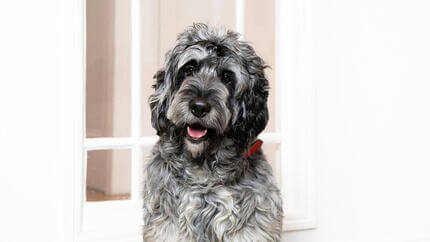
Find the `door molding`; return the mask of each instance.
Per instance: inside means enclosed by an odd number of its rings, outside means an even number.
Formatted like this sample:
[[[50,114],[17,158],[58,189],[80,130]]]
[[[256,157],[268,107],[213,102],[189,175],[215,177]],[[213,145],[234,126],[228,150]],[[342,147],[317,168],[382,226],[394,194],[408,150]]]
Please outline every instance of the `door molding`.
[[[276,17],[276,75],[278,79],[276,91],[277,103],[283,103],[277,107],[279,115],[278,128],[282,134],[283,140],[281,147],[281,191],[283,196],[284,217],[283,230],[289,231],[316,228],[317,224],[316,213],[315,155],[315,91],[312,78],[312,40],[310,6],[310,1],[292,0],[287,1],[277,0],[275,5]]]
[[[59,52],[60,68],[58,82],[59,103],[60,111],[59,122],[61,133],[59,134],[60,150],[56,169],[58,189],[57,193],[58,214],[59,218],[58,229],[61,240],[67,242],[77,241],[80,230],[82,215],[82,202],[83,192],[81,188],[83,183],[83,173],[84,164],[82,143],[84,138],[82,130],[84,129],[84,98],[85,88],[84,84],[85,76],[85,0],[77,1],[58,1],[59,21],[58,27],[59,39]]]

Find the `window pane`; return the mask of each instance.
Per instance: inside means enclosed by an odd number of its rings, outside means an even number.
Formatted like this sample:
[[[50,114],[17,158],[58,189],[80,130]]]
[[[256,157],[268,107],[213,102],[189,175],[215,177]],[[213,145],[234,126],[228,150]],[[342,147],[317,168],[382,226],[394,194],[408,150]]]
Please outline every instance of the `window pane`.
[[[205,1],[197,0],[179,0],[175,1],[167,0],[161,0],[159,3],[159,14],[149,11],[154,8],[153,3],[144,2],[142,9],[142,69],[142,77],[143,115],[142,119],[143,125],[143,135],[154,135],[155,132],[151,126],[150,111],[148,102],[148,98],[152,91],[151,85],[154,83],[153,76],[157,70],[163,66],[165,53],[172,48],[176,39],[178,33],[182,32],[185,28],[196,22],[210,23],[217,26],[224,26],[229,29],[235,29],[235,1],[225,0],[209,0]]]
[[[86,0],[86,7],[87,26],[86,39],[86,127],[87,137],[95,137],[130,136],[130,4],[129,0]]]
[[[274,0],[261,1],[257,0],[247,0],[245,3],[245,30],[244,39],[252,44],[257,52],[270,67],[266,69],[266,77],[268,78],[270,87],[268,103],[270,119],[265,131],[266,132],[275,132],[275,122],[276,118],[275,107],[275,92],[276,88],[275,73],[275,15]]]
[[[97,150],[95,151],[88,151],[87,156],[87,172],[86,187],[87,201],[123,200],[126,199],[130,199],[131,177],[131,150]]]

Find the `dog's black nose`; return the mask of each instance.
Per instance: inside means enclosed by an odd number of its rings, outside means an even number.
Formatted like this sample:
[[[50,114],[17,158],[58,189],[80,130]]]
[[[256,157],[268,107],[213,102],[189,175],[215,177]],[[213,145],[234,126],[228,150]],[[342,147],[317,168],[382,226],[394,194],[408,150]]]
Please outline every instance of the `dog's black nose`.
[[[194,116],[199,117],[199,118],[203,117],[208,113],[210,112],[211,107],[210,105],[205,99],[201,98],[196,98],[192,100],[189,105],[190,107],[190,109]]]

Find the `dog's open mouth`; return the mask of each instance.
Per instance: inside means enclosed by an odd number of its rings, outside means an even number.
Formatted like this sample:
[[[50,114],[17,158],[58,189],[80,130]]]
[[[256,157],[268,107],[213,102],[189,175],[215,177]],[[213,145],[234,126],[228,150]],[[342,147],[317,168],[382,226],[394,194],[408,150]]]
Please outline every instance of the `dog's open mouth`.
[[[192,124],[187,126],[187,136],[194,141],[198,141],[203,140],[206,136],[208,130],[204,127],[199,124]]]

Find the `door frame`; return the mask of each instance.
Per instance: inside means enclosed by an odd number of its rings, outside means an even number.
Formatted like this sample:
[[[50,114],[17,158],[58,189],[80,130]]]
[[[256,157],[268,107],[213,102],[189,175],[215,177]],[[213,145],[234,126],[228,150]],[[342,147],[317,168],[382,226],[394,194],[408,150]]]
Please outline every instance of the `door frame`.
[[[317,224],[316,217],[315,153],[315,91],[311,74],[312,62],[312,39],[310,11],[310,1],[291,0],[287,1],[276,0],[276,14],[275,18],[276,30],[276,76],[278,80],[276,90],[276,101],[286,105],[277,105],[279,135],[263,135],[263,140],[281,142],[280,151],[281,161],[279,165],[281,174],[281,189],[284,201],[285,210],[283,231],[308,229],[315,228]],[[63,1],[59,4],[61,16],[61,52],[64,57],[61,64],[62,68],[59,88],[61,95],[60,105],[64,108],[61,117],[63,157],[59,159],[58,171],[62,178],[58,180],[64,189],[59,189],[58,194],[59,213],[64,223],[59,225],[59,229],[65,233],[64,241],[71,241],[110,240],[107,236],[100,235],[97,231],[82,232],[85,191],[82,187],[85,181],[85,152],[84,148],[85,90],[85,0],[79,1]],[[135,241],[135,237],[127,235],[127,231],[120,231],[117,235],[131,241]],[[238,0],[237,6],[243,6],[244,1]],[[140,0],[130,0],[135,3]]]

